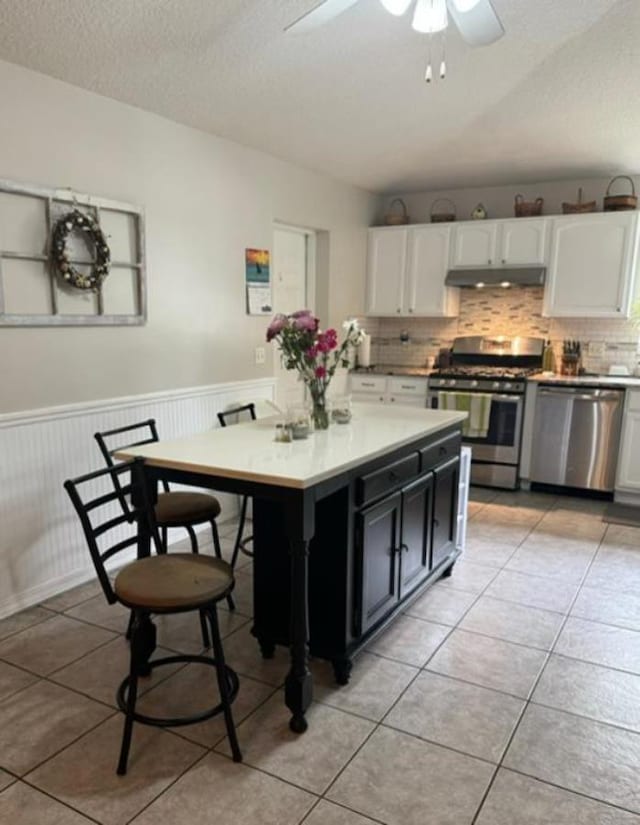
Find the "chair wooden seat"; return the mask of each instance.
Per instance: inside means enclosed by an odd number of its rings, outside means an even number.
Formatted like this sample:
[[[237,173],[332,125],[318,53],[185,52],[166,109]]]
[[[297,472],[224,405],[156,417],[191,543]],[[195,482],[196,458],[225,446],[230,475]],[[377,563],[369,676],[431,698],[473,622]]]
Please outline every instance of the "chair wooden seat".
[[[114,590],[119,601],[131,608],[144,608],[152,612],[175,611],[183,608],[194,609],[225,597],[233,589],[234,581],[230,564],[212,557],[187,553],[174,553],[154,556],[134,561],[123,568],[115,577]]]
[[[212,494],[171,491],[159,493],[155,511],[156,521],[160,527],[193,525],[210,521],[217,518],[221,511],[221,506],[218,500]]]

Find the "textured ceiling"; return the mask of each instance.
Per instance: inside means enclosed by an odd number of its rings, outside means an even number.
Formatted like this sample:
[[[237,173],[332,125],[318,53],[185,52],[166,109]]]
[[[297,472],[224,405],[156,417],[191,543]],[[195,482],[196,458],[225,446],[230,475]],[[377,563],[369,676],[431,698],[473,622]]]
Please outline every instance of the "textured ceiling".
[[[640,108],[637,104],[640,66],[640,0],[493,0],[508,35],[487,49],[469,49],[452,29],[447,37],[448,78],[428,87],[423,80],[427,38],[412,31],[408,20],[388,16],[377,0],[363,0],[329,24],[305,35],[283,34],[283,27],[315,4],[311,0],[0,0],[0,57],[91,90],[260,149],[371,190],[390,192],[591,175],[640,170]]]

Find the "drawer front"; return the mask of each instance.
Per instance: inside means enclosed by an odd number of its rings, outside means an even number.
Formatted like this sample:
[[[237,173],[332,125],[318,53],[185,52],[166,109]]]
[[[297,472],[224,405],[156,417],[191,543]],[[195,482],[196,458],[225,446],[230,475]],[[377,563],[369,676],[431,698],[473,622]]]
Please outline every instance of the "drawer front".
[[[356,502],[361,505],[396,489],[419,474],[419,456],[417,452],[410,455],[357,479],[356,488]]]
[[[379,376],[356,376],[352,375],[350,381],[351,391],[354,393],[368,393],[385,394],[387,378]]]
[[[407,395],[416,396],[424,398],[426,406],[427,386],[427,379],[422,379],[397,377],[389,379],[389,392],[393,395]]]
[[[455,456],[459,455],[461,447],[461,433],[454,433],[420,450],[421,460],[421,471],[424,472],[442,463]]]

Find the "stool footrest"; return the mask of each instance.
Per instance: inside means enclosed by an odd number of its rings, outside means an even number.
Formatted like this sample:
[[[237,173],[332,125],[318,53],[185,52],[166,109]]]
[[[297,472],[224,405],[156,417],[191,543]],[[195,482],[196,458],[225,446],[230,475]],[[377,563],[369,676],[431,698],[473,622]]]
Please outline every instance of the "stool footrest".
[[[156,717],[134,712],[133,717],[134,721],[144,724],[157,727],[176,727],[194,724],[207,720],[225,711],[221,702],[217,705],[195,714],[179,717]],[[219,666],[215,659],[206,656],[192,655],[185,654],[161,658],[148,662],[149,671],[165,665],[188,663],[194,663],[203,664],[215,668]],[[229,686],[229,701],[233,702],[238,694],[239,686],[238,676],[233,669],[225,664],[225,671]],[[127,692],[131,678],[127,676],[120,685],[117,691],[116,698],[119,709],[125,714],[127,707]]]

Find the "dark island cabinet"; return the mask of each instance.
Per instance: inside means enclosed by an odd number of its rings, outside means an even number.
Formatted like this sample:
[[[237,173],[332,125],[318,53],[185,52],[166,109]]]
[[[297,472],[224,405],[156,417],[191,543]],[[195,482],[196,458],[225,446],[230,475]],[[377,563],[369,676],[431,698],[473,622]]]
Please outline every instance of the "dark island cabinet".
[[[454,547],[457,527],[457,499],[456,495],[459,485],[459,457],[455,457],[434,470],[434,501],[431,567],[435,568],[450,555]]]
[[[348,682],[352,656],[383,628],[430,584],[450,571],[459,553],[455,546],[460,444],[460,428],[452,428],[450,432],[413,444],[355,470],[323,492],[315,507],[315,532],[309,548],[309,649],[312,656],[331,660],[338,683]],[[289,555],[282,507],[277,501],[254,499],[254,632],[265,656],[273,655],[275,644],[290,644],[290,596]]]

